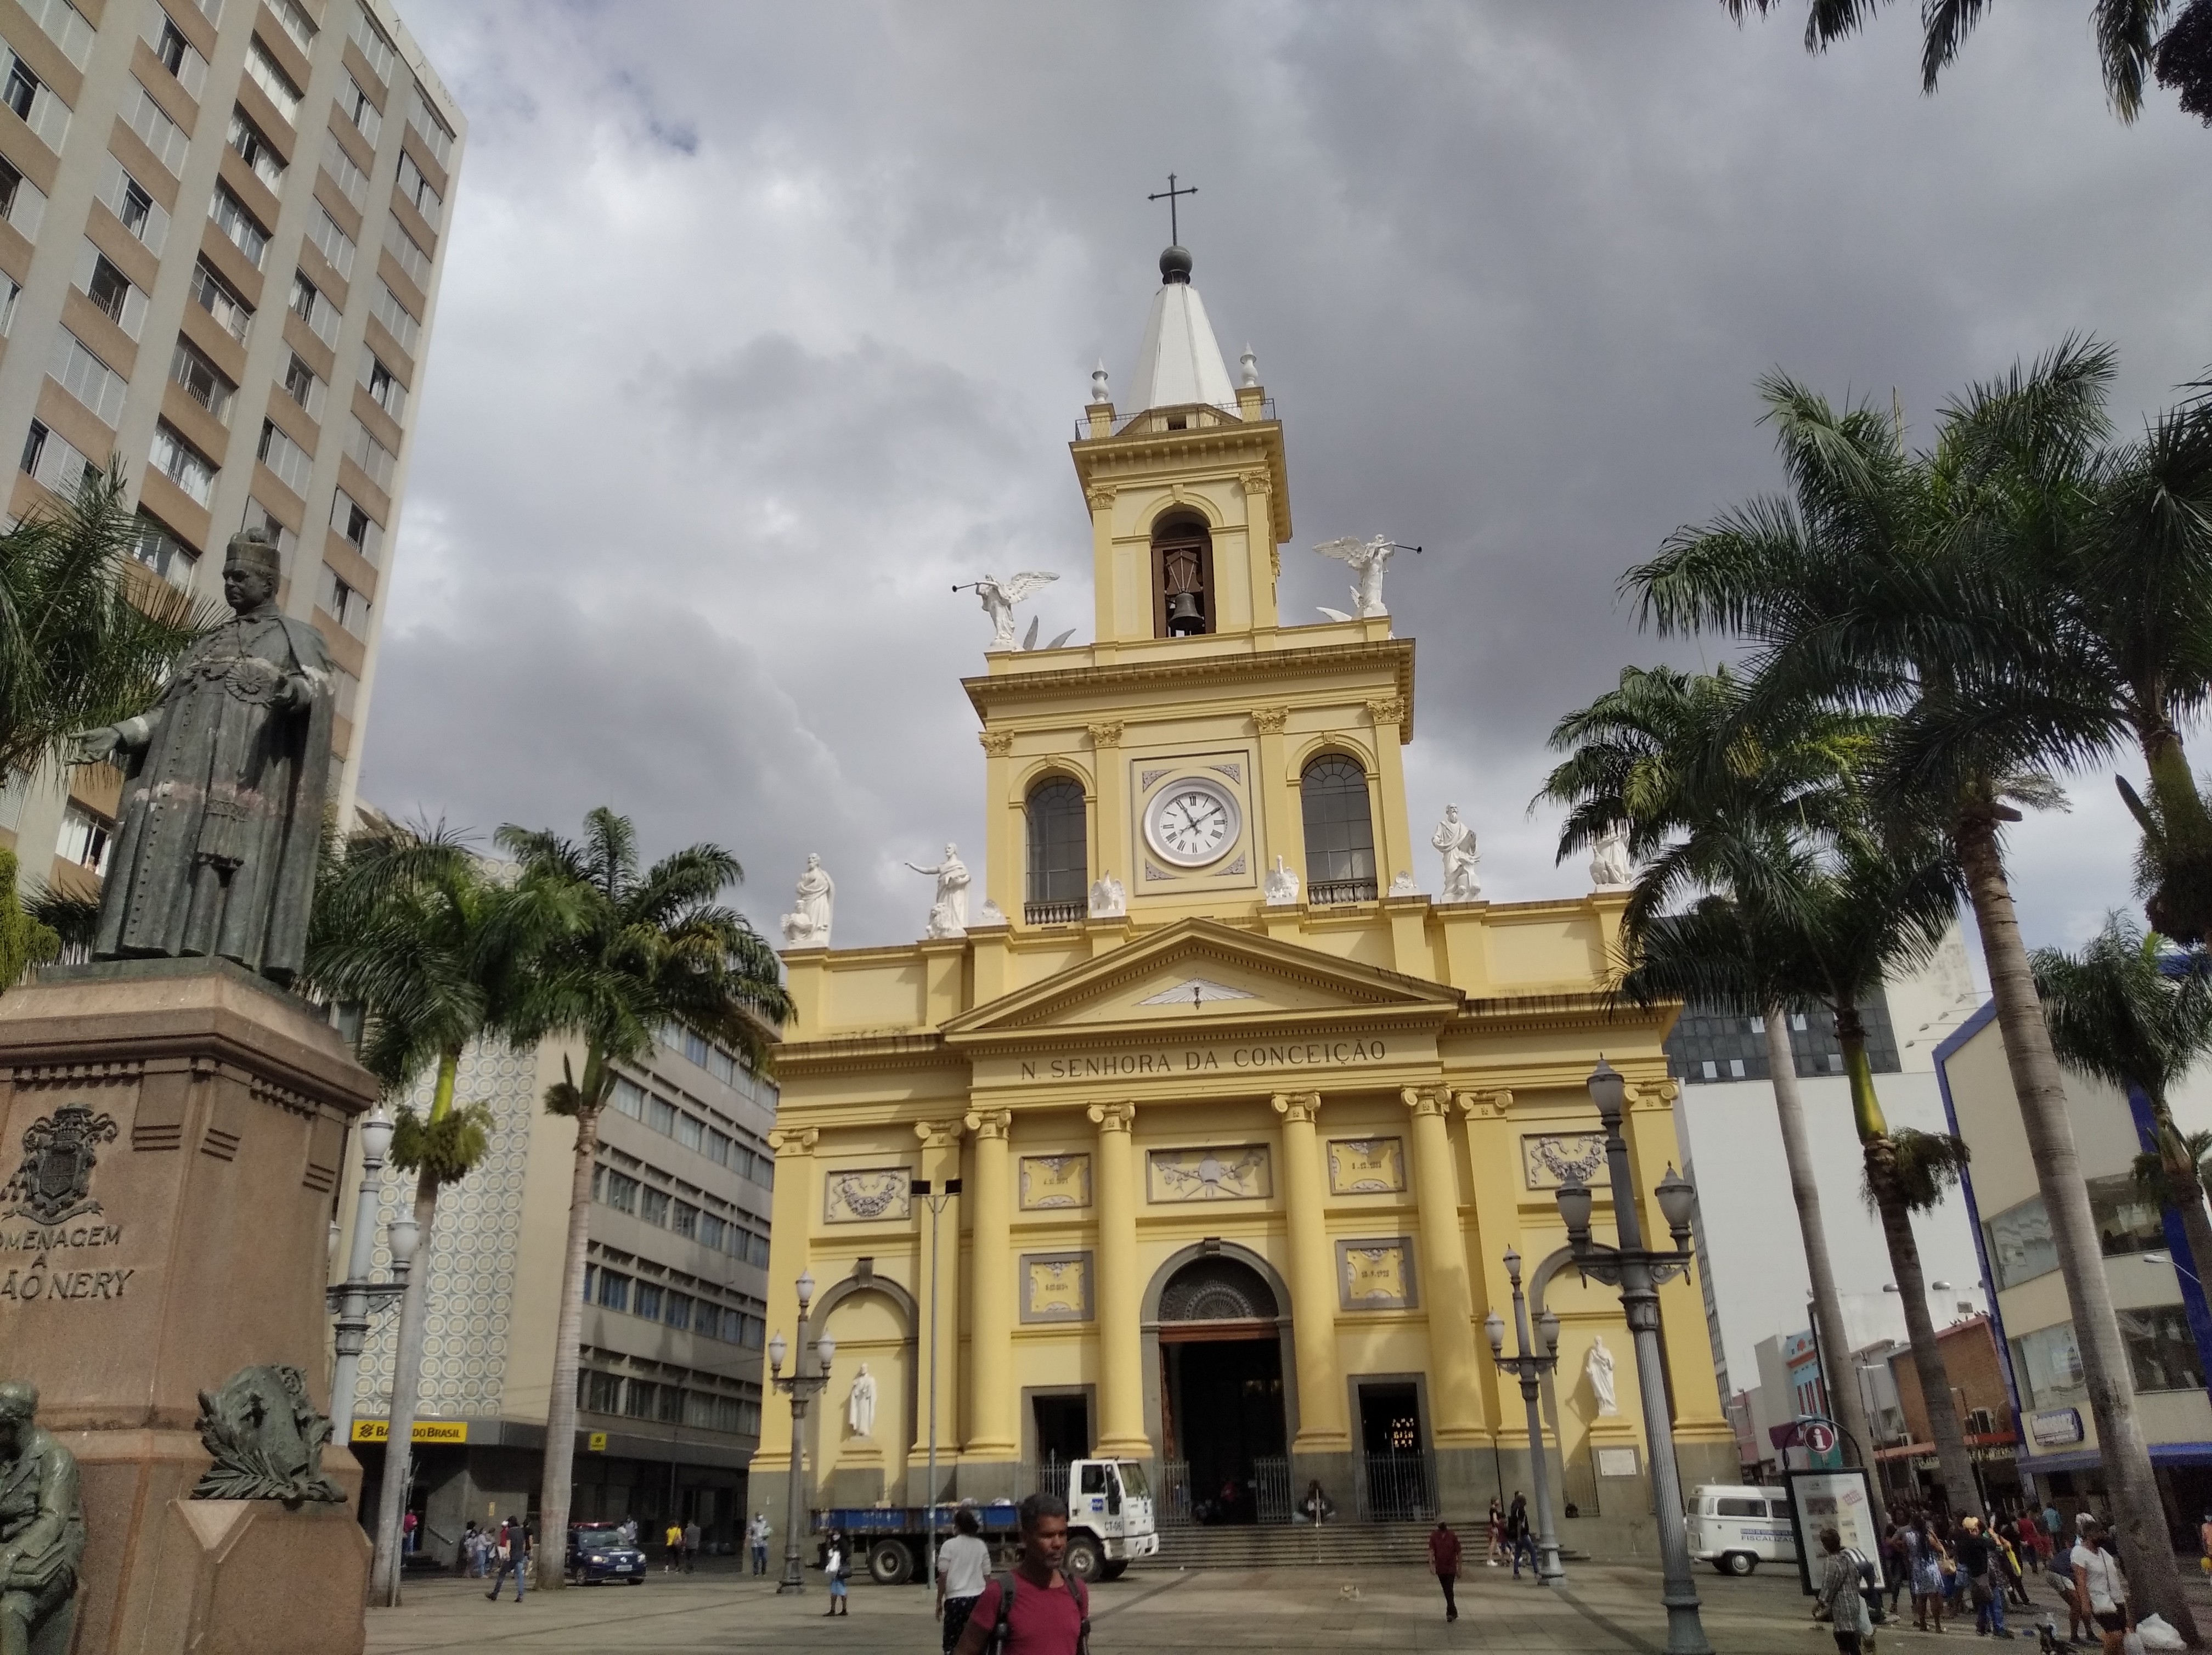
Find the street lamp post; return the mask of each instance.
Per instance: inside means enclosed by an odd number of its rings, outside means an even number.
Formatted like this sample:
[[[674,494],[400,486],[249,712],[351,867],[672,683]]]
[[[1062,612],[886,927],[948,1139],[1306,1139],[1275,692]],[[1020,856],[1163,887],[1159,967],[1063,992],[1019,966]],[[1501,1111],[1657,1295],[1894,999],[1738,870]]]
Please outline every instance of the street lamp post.
[[[1532,1351],[1529,1319],[1522,1285],[1522,1258],[1510,1248],[1503,1257],[1510,1279],[1516,1317],[1516,1355],[1509,1359],[1503,1354],[1504,1320],[1493,1308],[1484,1324],[1494,1360],[1500,1371],[1517,1377],[1524,1401],[1533,1462],[1532,1477],[1538,1512],[1539,1536],[1536,1574],[1540,1584],[1560,1586],[1565,1580],[1553,1514],[1539,1398],[1541,1377],[1558,1366],[1559,1317],[1547,1309],[1539,1318],[1546,1349],[1541,1355]]]
[[[929,1352],[927,1373],[928,1418],[927,1488],[925,1494],[927,1538],[926,1581],[934,1581],[936,1575],[939,1489],[937,1469],[938,1377],[939,1223],[946,1203],[962,1192],[962,1180],[952,1177],[936,1186],[929,1180],[913,1180],[909,1185],[912,1192],[923,1197],[930,1208],[930,1298],[927,1313]]]
[[[1595,1243],[1589,1227],[1594,1195],[1577,1177],[1571,1177],[1555,1193],[1575,1262],[1585,1275],[1618,1287],[1633,1338],[1662,1564],[1662,1601],[1668,1615],[1668,1655],[1713,1655],[1701,1622],[1692,1573],[1659,1340],[1658,1286],[1689,1269],[1694,1188],[1670,1165],[1654,1194],[1675,1245],[1670,1253],[1644,1249],[1627,1147],[1621,1132],[1626,1081],[1601,1058],[1586,1083],[1603,1125],[1618,1246]]]
[[[792,1451],[787,1516],[787,1542],[784,1570],[777,1588],[778,1595],[805,1592],[801,1560],[800,1536],[805,1519],[804,1457],[803,1445],[804,1422],[810,1401],[827,1386],[836,1343],[825,1331],[816,1342],[817,1371],[806,1373],[806,1320],[816,1286],[810,1271],[803,1271],[797,1282],[797,1364],[787,1379],[781,1372],[787,1348],[780,1331],[770,1339],[769,1348],[772,1387],[791,1396]]]
[[[350,1443],[359,1364],[374,1312],[387,1307],[404,1293],[420,1228],[410,1214],[392,1220],[386,1231],[392,1261],[390,1280],[382,1283],[372,1281],[377,1210],[394,1126],[380,1103],[360,1125],[362,1165],[346,1281],[326,1287],[326,1306],[337,1315],[331,1399],[332,1439],[340,1444]]]

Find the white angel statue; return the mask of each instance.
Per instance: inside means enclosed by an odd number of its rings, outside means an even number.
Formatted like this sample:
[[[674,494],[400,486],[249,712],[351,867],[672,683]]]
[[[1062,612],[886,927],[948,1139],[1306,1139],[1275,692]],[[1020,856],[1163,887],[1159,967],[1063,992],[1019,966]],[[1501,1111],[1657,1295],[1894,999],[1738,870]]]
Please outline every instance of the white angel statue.
[[[1055,572],[1031,570],[1017,573],[1003,581],[988,573],[969,585],[977,592],[982,607],[992,621],[994,630],[991,650],[1012,650],[1018,646],[1013,611],[1015,605],[1059,577]]]
[[[1385,566],[1398,547],[1384,536],[1379,535],[1366,542],[1346,537],[1329,541],[1314,547],[1316,553],[1347,564],[1358,577],[1352,591],[1358,618],[1383,617],[1389,613],[1382,596],[1382,582]],[[1322,613],[1334,620],[1350,620],[1355,615],[1319,605]]]

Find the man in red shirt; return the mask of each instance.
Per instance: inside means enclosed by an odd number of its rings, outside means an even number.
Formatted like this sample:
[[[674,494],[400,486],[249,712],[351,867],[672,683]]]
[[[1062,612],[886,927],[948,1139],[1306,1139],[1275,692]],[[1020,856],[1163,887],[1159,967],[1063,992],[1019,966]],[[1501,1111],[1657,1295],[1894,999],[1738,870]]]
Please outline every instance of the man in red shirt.
[[[1446,1605],[1448,1623],[1457,1619],[1455,1592],[1456,1578],[1461,1564],[1461,1541],[1442,1518],[1429,1537],[1428,1545],[1432,1571],[1439,1579]]]
[[[1067,1512],[1063,1500],[1041,1493],[1024,1500],[1018,1511],[1024,1551],[1012,1574],[993,1579],[978,1597],[953,1655],[981,1655],[999,1626],[1002,1597],[1011,1587],[1013,1597],[1006,1615],[1006,1639],[994,1655],[1086,1655],[1088,1622],[1087,1589],[1065,1572]]]

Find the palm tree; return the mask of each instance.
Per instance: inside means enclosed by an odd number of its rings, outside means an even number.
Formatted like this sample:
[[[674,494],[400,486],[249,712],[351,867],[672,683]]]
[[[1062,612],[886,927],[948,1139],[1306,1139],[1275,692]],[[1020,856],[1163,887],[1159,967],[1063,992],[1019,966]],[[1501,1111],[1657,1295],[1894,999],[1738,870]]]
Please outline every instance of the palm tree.
[[[640,874],[634,826],[629,820],[603,806],[589,812],[580,842],[507,824],[497,843],[520,863],[524,882],[540,885],[563,905],[565,929],[544,958],[531,1013],[538,1034],[580,1037],[586,1050],[580,1078],[564,1058],[563,1080],[548,1089],[547,1109],[577,1122],[570,1205],[544,1464],[537,1573],[541,1590],[562,1585],[572,1481],[589,1208],[601,1112],[613,1088],[618,1065],[643,1061],[660,1031],[672,1025],[742,1052],[751,1067],[764,1069],[771,1032],[792,1014],[776,955],[744,917],[719,902],[743,872],[730,852],[704,843],[672,853]]]
[[[1695,677],[1669,667],[1624,668],[1617,688],[1559,721],[1549,740],[1566,755],[1537,798],[1568,807],[1558,851],[1562,862],[1616,826],[1627,829],[1630,849],[1643,868],[1624,920],[1625,943],[1632,956],[1669,903],[1701,888],[1726,891],[1735,900],[1737,916],[1796,912],[1806,847],[1839,827],[1853,766],[1863,758],[1871,728],[1865,719],[1810,710],[1791,727],[1751,734],[1741,724],[1741,684],[1728,669]],[[1763,1024],[1778,1123],[1811,1286],[1814,1323],[1824,1352],[1850,1350],[1825,1229],[1816,1170],[1806,1129],[1787,1017],[1812,1005],[1795,975],[1795,939],[1775,949],[1747,923],[1733,955],[1741,970],[1728,997]],[[1858,1386],[1831,1383],[1832,1403],[1852,1446],[1863,1456],[1874,1441]]]
[[[2071,1067],[2146,1099],[2153,1118],[2153,1143],[2137,1162],[2137,1180],[2157,1201],[2178,1212],[2198,1276],[2212,1267],[2212,1224],[2200,1165],[2205,1147],[2178,1127],[2168,1104],[2172,1087],[2212,1049],[2212,982],[2203,955],[2163,956],[2157,936],[2147,935],[2116,913],[2077,955],[2045,948],[2032,957],[2036,982],[2057,1056]]]
[[[1656,557],[1629,571],[1622,583],[1659,630],[1737,632],[1753,647],[1754,704],[1820,703],[1889,708],[1898,721],[1885,743],[1881,786],[1892,797],[1939,815],[1957,855],[1983,946],[2002,1041],[2077,1328],[2085,1383],[2125,1543],[2147,1602],[2194,1640],[2194,1622],[2173,1564],[2055,1056],[2018,926],[2002,856],[2002,828],[2058,796],[2040,766],[2091,760],[2110,750],[2116,724],[2096,664],[2064,606],[2051,605],[2039,560],[2021,549],[2045,530],[2049,497],[2034,479],[2064,472],[2098,435],[2109,352],[2070,340],[2029,369],[1972,390],[1946,409],[1933,452],[1909,453],[1893,417],[1863,404],[1838,413],[1814,392],[1778,374],[1760,384],[1792,489],[1790,499],[1764,499],[1671,535]]]
[[[533,966],[560,910],[526,883],[507,885],[494,878],[463,839],[440,828],[364,831],[351,837],[341,855],[326,856],[313,906],[306,978],[319,997],[363,1009],[360,1058],[390,1096],[405,1093],[427,1070],[435,1074],[428,1116],[404,1105],[398,1110],[390,1159],[417,1174],[415,1206],[421,1259],[403,1299],[395,1352],[390,1421],[376,1530],[371,1601],[395,1608],[399,1601],[402,1523],[422,1367],[432,1236],[441,1190],[464,1178],[484,1154],[494,1121],[486,1104],[455,1102],[459,1062],[471,1042],[491,1037],[514,1046],[527,1038],[526,1004],[536,986]]]
[[[2212,0],[2092,0],[2090,21],[2108,98],[2119,119],[2131,123],[2140,114],[2146,82],[2151,77],[2179,94],[2183,109],[2212,124]],[[1968,35],[1990,8],[1990,0],[1923,0],[1923,87],[1933,94],[1943,70],[1955,61]],[[1808,52],[1820,52],[1864,27],[1888,0],[1808,0],[1804,40]],[[1729,15],[1740,22],[1751,12],[1765,15],[1782,9],[1784,0],[1722,0]]]
[[[0,533],[0,786],[64,755],[70,734],[137,715],[154,701],[167,669],[212,618],[143,567],[132,557],[139,526],[125,499],[121,473],[112,468],[88,476],[74,499],[33,510],[17,526]]]

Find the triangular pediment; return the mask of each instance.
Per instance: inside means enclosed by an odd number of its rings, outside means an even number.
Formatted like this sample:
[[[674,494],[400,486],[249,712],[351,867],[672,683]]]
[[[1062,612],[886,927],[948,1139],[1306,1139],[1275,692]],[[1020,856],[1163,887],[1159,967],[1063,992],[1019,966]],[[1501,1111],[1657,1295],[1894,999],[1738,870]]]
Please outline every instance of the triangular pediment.
[[[944,1026],[948,1043],[964,1044],[1078,1031],[1092,1033],[1174,1026],[1262,1026],[1352,1016],[1446,1019],[1457,1011],[1464,996],[1449,985],[1395,973],[1205,919],[1191,919],[964,1013]]]

